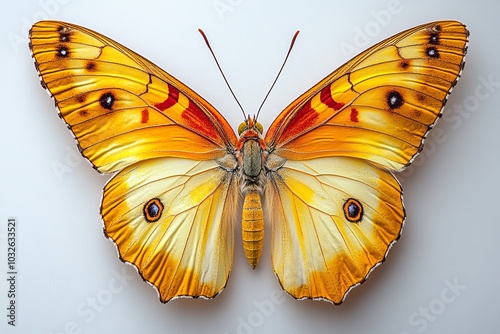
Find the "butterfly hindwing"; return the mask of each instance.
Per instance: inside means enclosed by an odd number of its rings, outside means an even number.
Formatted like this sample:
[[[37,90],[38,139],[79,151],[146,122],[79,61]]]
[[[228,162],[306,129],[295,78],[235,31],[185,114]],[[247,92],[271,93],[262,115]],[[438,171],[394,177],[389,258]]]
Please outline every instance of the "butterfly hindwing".
[[[337,304],[342,302],[347,291],[364,280],[373,267],[382,261],[393,242],[399,237],[405,216],[400,185],[390,172],[359,159],[344,157],[328,157],[301,161],[288,161],[276,173],[266,190],[266,198],[270,199],[267,209],[272,218],[273,233],[272,240],[272,261],[274,270],[283,288],[297,299],[308,298],[329,300]]]
[[[217,294],[225,287],[232,264],[233,254],[233,220],[238,193],[236,182],[231,173],[223,170],[213,161],[198,161],[174,158],[160,158],[146,161],[126,168],[109,181],[104,190],[101,211],[107,236],[115,241],[121,259],[135,265],[143,278],[157,287],[161,301],[165,302],[173,298],[185,296],[211,298]]]

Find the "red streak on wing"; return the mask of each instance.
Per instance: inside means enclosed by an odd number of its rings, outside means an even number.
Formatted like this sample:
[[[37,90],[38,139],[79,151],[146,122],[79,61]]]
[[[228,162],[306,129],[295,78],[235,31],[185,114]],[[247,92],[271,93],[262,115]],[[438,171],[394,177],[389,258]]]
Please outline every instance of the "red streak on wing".
[[[341,109],[345,104],[341,102],[336,102],[333,98],[331,94],[330,85],[321,90],[320,97],[321,102],[328,106],[330,108],[332,108],[337,111]]]
[[[355,108],[351,108],[350,119],[353,122],[357,122],[355,123],[359,122],[358,117],[359,113]]]
[[[221,138],[214,125],[210,119],[207,116],[196,104],[189,100],[189,106],[182,113],[182,118],[186,125],[197,133],[202,134],[212,139],[216,142],[220,142]]]
[[[320,106],[313,106],[312,103],[313,99],[311,99],[294,115],[280,140],[285,140],[296,136],[302,133],[319,122],[321,122],[319,114],[325,110]],[[330,86],[328,86],[320,91],[320,100],[322,104],[331,109],[337,111],[343,108],[345,104],[344,103],[335,101],[331,95]]]
[[[171,107],[177,103],[178,101],[179,96],[179,92],[174,86],[170,85],[168,85],[168,98],[164,101],[160,103],[156,103],[153,105],[161,111],[163,111]]]
[[[178,122],[183,125],[196,134],[201,135],[220,145],[224,144],[214,124],[209,118],[192,100],[188,98],[189,104],[184,110],[177,109],[171,116],[174,120],[174,122]],[[172,107],[178,103],[180,94],[179,90],[168,83],[168,97],[163,102],[155,103],[154,106],[162,112]],[[149,113],[147,109],[142,111],[142,123],[149,121]],[[180,112],[181,119],[177,119],[178,112]]]
[[[284,135],[285,138],[293,137],[301,133],[305,130],[316,124],[318,117],[318,113],[312,106],[310,100],[292,117]]]
[[[141,115],[142,113],[141,118],[141,123],[148,123],[149,121],[149,112],[147,108],[146,107],[143,111],[142,109]]]

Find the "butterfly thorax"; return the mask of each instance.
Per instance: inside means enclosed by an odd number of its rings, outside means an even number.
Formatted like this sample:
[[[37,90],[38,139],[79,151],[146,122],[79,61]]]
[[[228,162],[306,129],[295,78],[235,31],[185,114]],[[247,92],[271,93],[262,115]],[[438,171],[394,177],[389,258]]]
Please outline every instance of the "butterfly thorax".
[[[238,129],[240,137],[236,147],[236,155],[240,168],[240,181],[241,189],[244,195],[249,189],[255,189],[262,193],[263,179],[262,181],[264,175],[263,170],[265,162],[265,157],[267,150],[267,146],[262,136],[262,125],[249,117],[246,121],[241,123]]]
[[[240,137],[236,147],[236,155],[240,169],[240,188],[244,198],[242,217],[242,235],[245,254],[250,265],[255,268],[259,261],[262,251],[264,232],[264,227],[262,206],[260,197],[263,191],[265,180],[264,166],[267,147],[262,136],[262,125],[254,119],[249,118],[239,126],[238,130]]]

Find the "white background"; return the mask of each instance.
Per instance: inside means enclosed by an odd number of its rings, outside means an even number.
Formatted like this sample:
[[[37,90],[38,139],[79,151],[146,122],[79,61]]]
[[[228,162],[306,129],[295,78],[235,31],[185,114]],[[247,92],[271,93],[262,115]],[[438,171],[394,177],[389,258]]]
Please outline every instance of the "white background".
[[[0,333],[273,333],[469,333],[498,333],[499,315],[499,250],[500,220],[496,210],[500,205],[499,142],[500,69],[498,65],[500,23],[498,1],[315,1],[215,0],[201,1],[111,1],[44,0],[3,3],[0,13],[1,80],[0,249]],[[372,273],[366,283],[352,291],[343,305],[335,306],[325,302],[297,301],[282,293],[270,265],[269,239],[259,267],[253,272],[247,264],[237,237],[234,264],[227,288],[214,300],[177,300],[161,305],[153,288],[143,282],[132,267],[125,265],[117,258],[114,245],[103,236],[99,210],[102,187],[109,177],[96,174],[78,153],[74,141],[57,115],[53,102],[41,88],[28,49],[27,32],[32,23],[43,18],[63,20],[83,25],[117,40],[151,60],[198,92],[219,109],[235,129],[243,118],[228,91],[197,29],[204,28],[233,88],[248,113],[254,114],[280,66],[294,31],[301,31],[292,55],[260,118],[265,128],[288,103],[357,52],[406,28],[437,19],[457,19],[467,24],[471,32],[467,65],[442,118],[416,163],[401,175],[408,217],[402,238],[392,249],[386,262]],[[7,324],[6,226],[8,217],[18,218],[18,246],[17,317],[15,329]]]

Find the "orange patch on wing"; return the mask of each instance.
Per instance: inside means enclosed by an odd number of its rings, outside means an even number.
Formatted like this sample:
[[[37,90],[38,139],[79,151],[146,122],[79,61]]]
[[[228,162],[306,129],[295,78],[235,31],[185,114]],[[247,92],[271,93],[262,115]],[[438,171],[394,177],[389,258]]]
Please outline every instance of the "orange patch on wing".
[[[173,298],[184,296],[212,298],[220,292],[223,287],[217,287],[215,283],[203,282],[202,278],[192,270],[181,266],[179,260],[172,254],[167,251],[155,251],[156,242],[148,244],[140,240],[139,245],[131,244],[131,237],[134,233],[130,226],[119,224],[122,226],[116,226],[106,227],[106,235],[115,242],[119,251],[122,260],[133,264],[137,267],[142,278],[155,286],[158,290],[161,302],[167,302]],[[150,236],[154,234],[149,232],[143,234]],[[151,223],[153,228],[156,223]],[[150,255],[143,258],[144,254]],[[124,254],[122,250],[127,250]]]
[[[159,292],[161,301],[166,302],[174,298],[183,296],[213,298],[221,291],[223,287],[217,288],[214,284],[203,282],[202,278],[192,270],[187,268],[183,268],[179,265],[179,261],[165,252],[164,254],[157,254],[148,264],[148,268],[140,272],[144,279],[150,282],[157,287]]]
[[[342,256],[340,255],[329,261],[325,265],[331,270],[314,270],[310,271],[307,280],[304,284],[294,286],[292,285],[284,285],[284,289],[296,299],[304,299],[304,298],[329,300],[335,304],[341,304],[350,289],[359,284],[363,283],[366,277],[367,273],[371,267],[367,268],[366,272],[352,266],[346,266],[342,261]],[[366,266],[374,265],[376,263],[370,263],[366,262]]]
[[[344,254],[340,252],[326,263],[326,270],[311,271],[308,277],[306,284],[298,286],[287,286],[286,289],[294,298],[300,299],[304,298],[323,299],[329,300],[336,304],[342,303],[344,298],[351,288],[364,282],[368,274],[376,265],[384,260],[389,244],[399,235],[400,229],[400,225],[396,225],[399,227],[395,229],[396,235],[391,235],[387,242],[382,240],[377,240],[377,248],[369,249],[364,249],[356,252],[353,259],[351,254]],[[356,258],[356,262],[351,261]],[[366,256],[367,252],[370,256]]]
[[[356,281],[351,278],[338,272],[333,273],[324,271],[315,271],[310,274],[308,278],[309,283],[303,286],[291,287],[287,287],[287,291],[296,299],[308,298],[319,299],[326,299],[331,301],[336,304],[342,303],[344,296],[351,286],[356,284]],[[310,283],[314,281],[314,285]]]

